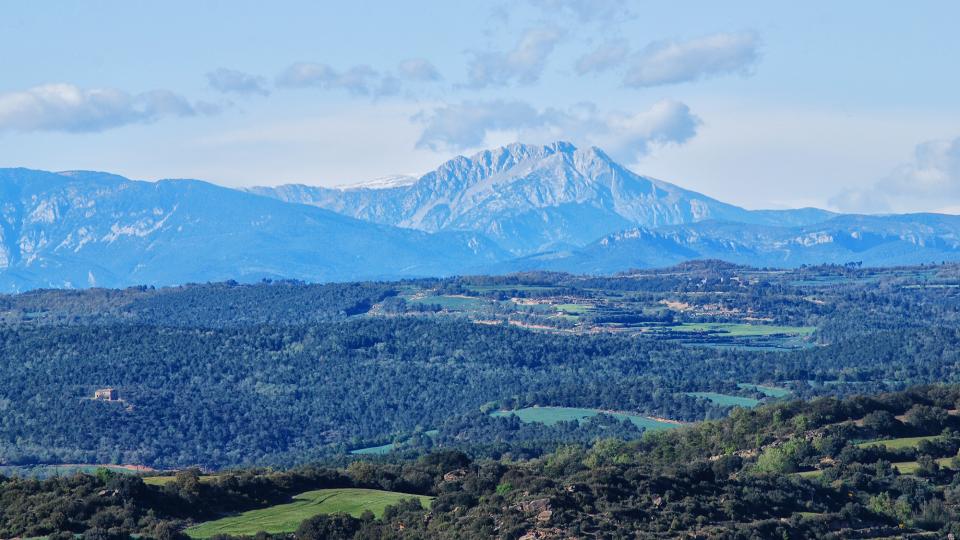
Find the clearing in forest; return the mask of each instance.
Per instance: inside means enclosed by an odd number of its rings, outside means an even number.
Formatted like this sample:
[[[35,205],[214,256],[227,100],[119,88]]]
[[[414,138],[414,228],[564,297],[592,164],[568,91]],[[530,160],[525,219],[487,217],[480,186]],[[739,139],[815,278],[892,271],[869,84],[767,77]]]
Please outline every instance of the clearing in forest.
[[[788,389],[780,387],[771,386],[748,383],[737,383],[738,388],[753,390],[764,394],[770,397],[781,398],[790,395],[792,392]]]
[[[418,499],[425,508],[430,506],[431,497],[371,489],[344,488],[342,489],[325,489],[306,492],[296,496],[293,502],[250,511],[208,522],[186,529],[186,534],[193,538],[208,538],[222,534],[237,536],[252,536],[258,532],[264,531],[273,534],[294,532],[304,520],[319,514],[344,512],[358,518],[365,510],[370,510],[378,518],[386,507],[407,499]]]
[[[865,442],[856,445],[861,448],[872,446],[884,446],[888,449],[892,450],[906,448],[913,448],[918,446],[923,440],[931,440],[940,438],[939,434],[931,436],[909,437],[891,439]]]
[[[516,415],[522,422],[529,423],[535,422],[550,425],[563,421],[583,421],[590,417],[603,413],[619,419],[628,419],[638,427],[650,430],[659,430],[680,427],[680,423],[660,421],[646,416],[584,408],[543,406],[545,407],[531,407],[510,411],[494,411],[491,415],[500,417],[512,415]]]
[[[692,397],[707,399],[717,405],[722,406],[737,406],[747,408],[751,408],[758,405],[761,401],[751,398],[743,397],[712,392],[686,392],[685,394]]]

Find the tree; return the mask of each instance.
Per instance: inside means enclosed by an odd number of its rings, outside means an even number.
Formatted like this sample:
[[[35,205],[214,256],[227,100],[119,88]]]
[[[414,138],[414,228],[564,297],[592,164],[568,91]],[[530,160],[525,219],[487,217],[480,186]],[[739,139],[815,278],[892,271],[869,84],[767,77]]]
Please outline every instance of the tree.
[[[320,514],[302,522],[295,534],[297,540],[335,540],[352,538],[362,526],[363,521],[343,512],[333,514]]]
[[[939,433],[944,427],[949,419],[949,414],[945,409],[918,404],[910,408],[907,412],[905,416],[906,423],[921,433],[930,434]]]
[[[885,410],[878,410],[867,414],[863,419],[863,424],[865,428],[869,429],[878,435],[894,433],[901,424],[896,419],[893,414]]]

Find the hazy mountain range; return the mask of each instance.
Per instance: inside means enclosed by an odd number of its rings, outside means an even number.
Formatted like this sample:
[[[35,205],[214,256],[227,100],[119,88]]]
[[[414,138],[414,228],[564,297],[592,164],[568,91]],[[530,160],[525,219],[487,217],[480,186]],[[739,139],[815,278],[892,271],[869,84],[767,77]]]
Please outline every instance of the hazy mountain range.
[[[256,193],[291,202],[313,205],[368,221],[431,232],[446,231],[473,231],[483,234],[517,256],[563,247],[583,246],[607,234],[638,226],[651,228],[710,220],[773,225],[798,225],[822,221],[832,215],[828,212],[814,209],[751,212],[656,179],[640,176],[622,167],[597,148],[579,149],[568,143],[559,142],[545,146],[515,144],[479,153],[471,157],[457,157],[412,182],[405,176],[403,182],[376,189],[363,185],[350,188],[327,188],[296,185],[251,189]]]
[[[605,273],[636,267],[661,266],[698,258],[714,258],[758,266],[796,266],[802,264],[862,262],[871,266],[960,260],[960,216],[925,214],[877,216],[840,215],[817,209],[750,211],[668,183],[632,173],[597,148],[579,149],[566,142],[542,146],[516,144],[450,160],[422,177],[389,177],[354,187],[330,188],[293,185],[235,190],[196,180],[135,181],[105,173],[78,171],[56,173],[23,169],[0,169],[0,290],[12,291],[43,287],[158,285],[231,279],[292,278],[314,281],[348,280],[543,269]]]

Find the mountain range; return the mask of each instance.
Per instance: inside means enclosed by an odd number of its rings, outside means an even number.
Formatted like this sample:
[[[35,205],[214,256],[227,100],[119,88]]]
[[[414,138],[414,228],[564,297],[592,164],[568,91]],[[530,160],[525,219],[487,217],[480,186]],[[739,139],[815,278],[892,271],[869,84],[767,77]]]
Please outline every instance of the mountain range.
[[[252,188],[252,192],[290,202],[313,205],[367,221],[430,232],[449,231],[473,231],[483,234],[517,256],[561,248],[582,246],[607,234],[638,226],[650,228],[712,220],[771,225],[801,225],[821,221],[831,216],[829,212],[814,209],[752,212],[679,187],[673,184],[635,174],[617,163],[598,148],[578,149],[569,143],[558,142],[544,146],[516,144],[481,152],[471,157],[458,156],[418,179],[376,188],[364,185],[344,188],[327,188],[298,185]]]
[[[0,289],[10,291],[49,287],[123,286],[137,284],[171,284],[235,279],[249,282],[266,278],[292,278],[313,281],[335,281],[446,274],[501,260],[508,254],[480,234],[456,232],[434,234],[370,223],[311,206],[292,204],[195,180],[134,181],[108,174],[79,171],[56,173],[19,169],[2,169],[0,179]]]
[[[243,281],[289,278],[311,281],[339,281],[542,269],[604,274],[634,268],[669,265],[691,259],[712,258],[757,266],[793,267],[803,264],[862,262],[869,265],[917,264],[960,259],[960,216],[929,214],[889,215],[843,215],[812,208],[792,210],[747,210],[626,169],[597,148],[577,148],[565,141],[542,146],[517,144],[452,159],[421,177],[389,177],[359,185],[336,188],[290,185],[236,190],[197,180],[135,181],[111,174],[85,171],[51,172],[22,169],[0,169],[0,290],[15,291],[46,287],[160,285],[232,279]]]

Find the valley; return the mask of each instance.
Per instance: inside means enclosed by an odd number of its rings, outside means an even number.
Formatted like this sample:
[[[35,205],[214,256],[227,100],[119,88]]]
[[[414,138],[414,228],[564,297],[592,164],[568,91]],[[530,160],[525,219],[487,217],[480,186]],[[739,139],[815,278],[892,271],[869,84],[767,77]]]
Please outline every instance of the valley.
[[[753,407],[778,400],[903,389],[914,384],[960,380],[952,353],[943,354],[958,326],[957,265],[876,269],[849,265],[770,271],[707,260],[659,270],[640,270],[604,277],[543,272],[320,285],[283,281],[246,285],[233,282],[163,288],[52,290],[0,297],[0,375],[9,382],[0,394],[5,413],[0,424],[0,465],[30,467],[65,463],[136,464],[167,470],[197,465],[209,470],[251,465],[288,466],[347,455],[413,455],[434,448],[462,448],[483,456],[536,457],[568,443],[615,435],[630,440],[657,428],[724,417],[734,407]],[[117,391],[117,403],[88,400],[101,387]],[[933,330],[922,322],[935,318],[943,323]]]
[[[472,458],[460,451],[435,449],[418,457],[395,460],[363,458],[342,466],[302,466],[280,472],[253,468],[202,476],[193,468],[166,477],[143,477],[107,471],[46,480],[0,479],[6,505],[0,515],[0,534],[42,536],[52,531],[104,527],[157,537],[200,538],[227,536],[352,538],[358,535],[381,538],[429,537],[452,538],[561,538],[568,534],[605,537],[626,534],[645,539],[728,536],[847,538],[933,538],[955,528],[958,509],[954,478],[960,462],[959,416],[950,414],[960,399],[959,385],[927,385],[893,393],[772,403],[752,409],[737,409],[727,418],[655,432],[631,441],[611,437],[562,447],[537,458],[522,460]],[[55,513],[69,504],[69,513]]]
[[[960,49],[960,2],[642,2],[627,0],[538,0],[467,2],[31,1],[7,0],[0,9],[4,76],[0,91],[0,540],[957,540],[960,530],[960,70],[950,69]]]

